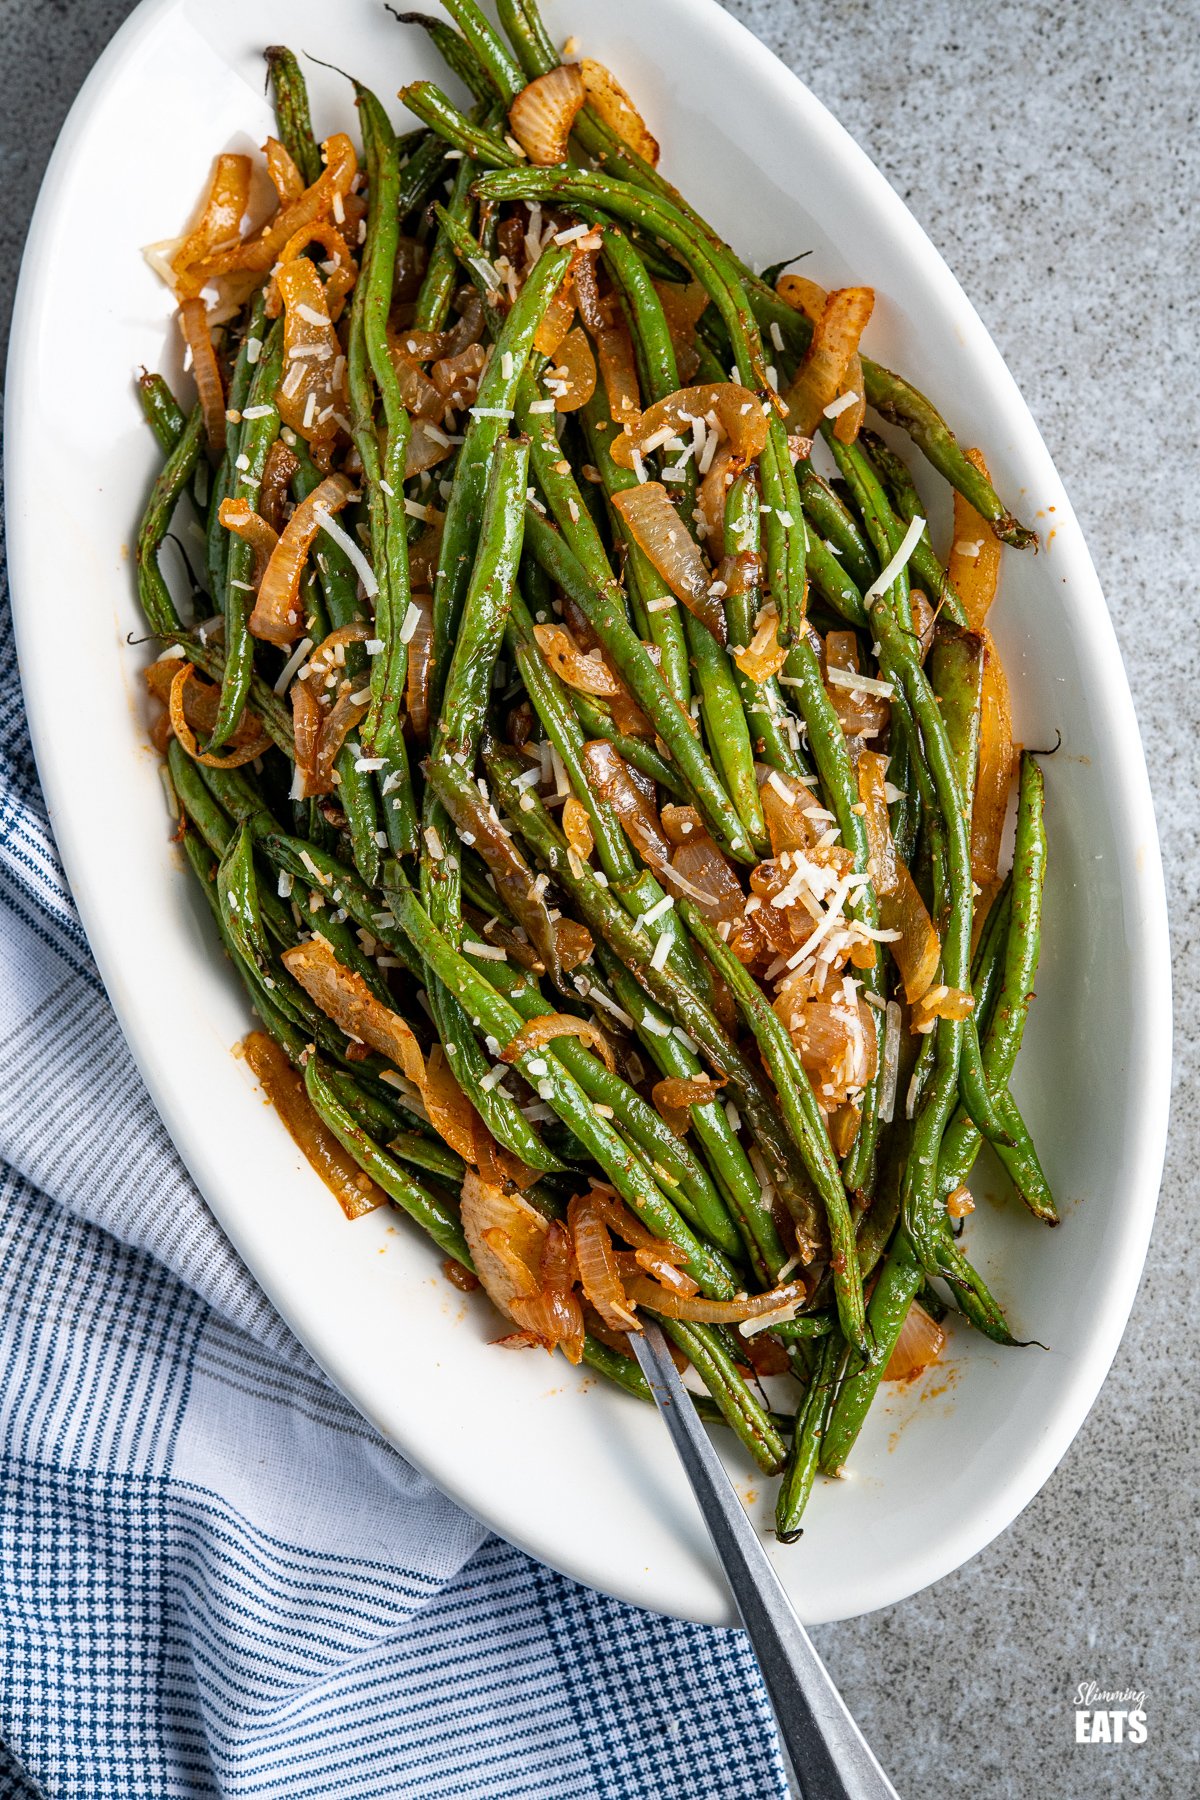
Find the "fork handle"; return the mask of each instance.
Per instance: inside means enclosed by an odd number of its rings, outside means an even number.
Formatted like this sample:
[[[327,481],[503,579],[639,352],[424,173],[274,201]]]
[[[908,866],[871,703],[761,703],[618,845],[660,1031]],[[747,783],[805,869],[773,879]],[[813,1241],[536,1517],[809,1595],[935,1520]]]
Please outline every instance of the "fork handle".
[[[783,1742],[800,1784],[803,1800],[898,1800],[897,1794],[858,1728],[788,1598],[681,1381],[660,1328],[647,1319],[643,1333],[629,1336],[697,1499],[761,1669]]]

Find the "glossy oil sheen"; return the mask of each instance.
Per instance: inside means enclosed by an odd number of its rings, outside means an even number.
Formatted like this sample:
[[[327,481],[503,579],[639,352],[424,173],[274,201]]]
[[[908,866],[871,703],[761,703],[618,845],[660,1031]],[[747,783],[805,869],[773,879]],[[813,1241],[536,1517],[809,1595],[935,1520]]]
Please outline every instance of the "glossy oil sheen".
[[[557,1359],[492,1349],[497,1320],[443,1280],[435,1254],[400,1218],[378,1213],[349,1226],[230,1054],[248,1015],[174,848],[140,706],[131,541],[157,458],[133,391],[141,362],[179,372],[170,301],[138,247],[180,231],[218,149],[260,146],[270,127],[259,50],[274,41],[323,55],[372,82],[386,102],[404,80],[439,74],[419,32],[405,32],[371,2],[145,0],[101,60],[75,106],[46,179],[24,263],[9,369],[7,449],[10,556],[20,655],[39,766],[65,867],[112,1001],[169,1131],[216,1216],[298,1336],[368,1418],[418,1466],[496,1530],[575,1578],[656,1610],[715,1623],[732,1615],[701,1524],[656,1416]],[[800,1543],[770,1551],[805,1620],[822,1622],[888,1605],[955,1568],[1006,1526],[1056,1467],[1097,1393],[1128,1317],[1151,1225],[1165,1138],[1170,1026],[1164,898],[1155,827],[1134,716],[1110,621],[1071,509],[1025,405],[971,306],[897,196],[815,99],[712,0],[556,0],[552,23],[617,70],[665,146],[665,168],[753,263],[811,249],[808,271],[825,283],[870,282],[879,296],[866,347],[899,366],[939,403],[964,441],[984,446],[1001,492],[1045,539],[1040,556],[1007,554],[993,626],[1013,680],[1019,737],[1063,748],[1046,765],[1051,850],[1044,963],[1015,1088],[1065,1212],[1054,1234],[989,1196],[1002,1185],[981,1166],[970,1246],[1019,1330],[1049,1348],[1006,1352],[956,1333],[944,1368],[875,1408],[844,1483],[819,1483]],[[355,129],[348,88],[330,71],[310,69],[318,129]],[[721,1435],[722,1447],[755,1519],[768,1531],[773,1492]],[[86,316],[79,307],[79,270],[89,271]]]

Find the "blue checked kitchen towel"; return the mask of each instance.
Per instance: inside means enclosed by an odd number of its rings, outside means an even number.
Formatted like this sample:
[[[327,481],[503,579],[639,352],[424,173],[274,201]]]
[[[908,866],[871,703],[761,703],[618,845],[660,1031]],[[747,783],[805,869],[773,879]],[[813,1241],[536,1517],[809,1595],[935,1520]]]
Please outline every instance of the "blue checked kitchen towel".
[[[324,1380],[241,1265],[182,1168],[134,1068],[104,993],[56,859],[32,760],[15,663],[0,544],[0,1733],[0,1800],[243,1796],[527,1800],[764,1800],[787,1793],[764,1691],[741,1634],[666,1623],[580,1588],[492,1538],[404,1463]]]

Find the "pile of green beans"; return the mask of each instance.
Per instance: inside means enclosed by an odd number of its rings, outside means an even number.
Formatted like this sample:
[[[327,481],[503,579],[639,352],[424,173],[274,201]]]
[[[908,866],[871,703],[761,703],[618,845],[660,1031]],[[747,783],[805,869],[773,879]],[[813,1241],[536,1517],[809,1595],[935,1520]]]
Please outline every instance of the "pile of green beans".
[[[1008,545],[1030,540],[931,404],[902,378],[863,359],[866,401],[893,432],[789,441],[782,400],[813,331],[589,105],[578,112],[562,164],[532,167],[507,128],[513,98],[559,64],[533,0],[499,0],[502,36],[471,0],[444,0],[453,23],[413,14],[473,101],[469,114],[427,80],[401,90],[420,127],[400,136],[376,95],[354,82],[363,145],[354,293],[339,325],[349,414],[331,452],[282,425],[278,400],[289,357],[268,274],[218,339],[229,411],[226,449],[207,467],[201,407],[185,411],[156,374],[138,382],[144,412],[164,459],[137,538],[138,593],[163,657],[189,660],[216,693],[199,754],[171,735],[163,772],[186,854],[252,1009],[298,1070],[319,1122],[451,1263],[473,1269],[458,1205],[465,1164],[382,1058],[343,1032],[290,973],[286,953],[313,936],[448,1064],[495,1146],[529,1170],[526,1198],[551,1219],[593,1180],[606,1182],[711,1302],[768,1292],[800,1271],[806,1297],[760,1334],[662,1315],[707,1394],[701,1403],[779,1483],[777,1531],[794,1540],[816,1477],[846,1463],[914,1303],[1010,1345],[1020,1340],[963,1246],[966,1183],[985,1139],[1033,1220],[1057,1223],[1055,1200],[1011,1086],[1037,972],[1046,855],[1043,774],[1033,754],[1020,756],[1012,874],[982,898],[972,876],[972,821],[985,652],[931,539],[898,437],[905,436]],[[554,404],[555,366],[537,344],[583,253],[630,343],[644,410],[679,390],[681,349],[664,302],[670,282],[696,282],[706,296],[690,356],[700,380],[740,383],[768,418],[761,453],[727,480],[720,635],[678,599],[625,520],[621,499],[686,446],[653,447],[625,469],[603,377],[573,413]],[[773,860],[769,783],[808,793],[848,880],[845,919],[858,932],[852,977],[877,1036],[839,1155],[827,1084],[772,1002],[784,959],[737,953],[730,927],[751,920],[749,879]],[[258,553],[219,521],[222,500],[257,506],[265,469],[281,443],[291,452],[291,506],[309,496],[332,465],[355,484],[337,531],[318,532],[300,588],[308,637],[342,633],[346,679],[364,690],[359,726],[337,750],[331,794],[304,797],[288,689],[307,674],[251,630]],[[971,1009],[916,1030],[881,916],[858,764],[865,748],[887,751],[889,831],[938,931],[938,981]],[[409,472],[417,422],[406,403],[428,375],[396,351],[406,331],[438,345],[473,309],[487,351],[474,396],[441,416],[442,462]],[[717,903],[630,825],[629,792],[657,832],[669,802],[712,847],[742,897]],[[267,50],[280,141],[310,187],[323,169],[301,68],[291,51]],[[836,703],[822,637],[850,631],[863,669],[890,700],[887,723],[856,736]],[[204,593],[189,616],[159,566],[164,538],[188,511],[204,545]],[[521,1052],[513,1040],[529,1021],[564,1012],[605,1030],[611,1063],[573,1034]],[[588,693],[550,655],[545,630],[569,621],[608,679]],[[670,478],[681,531],[704,549],[696,470],[686,452]],[[584,1359],[634,1395],[650,1398],[635,1362],[588,1332]],[[741,663],[772,603],[782,667],[756,680]],[[654,1103],[654,1077],[719,1083],[678,1118]],[[427,598],[414,593],[413,542],[434,529]],[[597,749],[626,770],[625,798],[592,777]],[[913,626],[917,590],[937,611],[930,649]],[[788,1376],[790,1400],[781,1412],[762,1393],[761,1375]],[[252,764],[235,754],[251,720],[262,728]],[[429,625],[426,674],[413,635],[423,603]]]

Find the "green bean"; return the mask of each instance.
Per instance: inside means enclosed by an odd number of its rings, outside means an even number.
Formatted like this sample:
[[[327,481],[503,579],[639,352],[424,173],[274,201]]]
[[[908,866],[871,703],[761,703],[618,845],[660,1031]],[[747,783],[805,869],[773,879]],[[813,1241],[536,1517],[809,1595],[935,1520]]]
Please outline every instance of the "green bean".
[[[144,415],[164,456],[172,451],[186,428],[187,418],[164,378],[143,369],[137,380],[138,395]]]
[[[268,65],[274,96],[276,116],[281,141],[297,165],[306,186],[310,186],[319,179],[322,167],[319,147],[312,128],[306,82],[294,54],[284,46],[270,46],[262,53]]]
[[[248,631],[252,591],[250,580],[255,555],[249,542],[234,535],[228,549],[226,590],[223,597],[225,622],[225,665],[216,722],[207,747],[212,752],[224,746],[238,727],[248,699],[253,672],[254,642]],[[255,510],[268,454],[278,436],[281,423],[275,400],[283,363],[283,320],[277,320],[267,335],[250,382],[248,397],[251,407],[268,409],[260,416],[245,421],[240,429],[238,463],[231,485],[231,498],[244,500]]]
[[[603,587],[594,584],[559,531],[530,506],[527,513],[526,534],[532,552],[563,592],[576,602],[670,753],[697,806],[717,841],[740,861],[754,860],[741,823],[710,763],[657,667],[629,624],[611,578]],[[543,491],[566,478],[554,475],[549,467],[550,457],[559,458],[534,436],[531,453]]]
[[[525,84],[520,66],[514,61],[498,36],[473,0],[443,0],[443,4],[486,69],[502,100],[507,105]]]
[[[698,1160],[643,1097],[580,1042],[567,1035],[552,1040],[556,1057],[576,1080],[594,1106],[608,1107],[617,1126],[641,1151],[675,1206],[694,1229],[729,1257],[740,1257],[741,1243],[718,1192]],[[556,1009],[539,993],[531,980],[517,978],[510,969],[473,957],[467,949],[467,958],[509,1001],[525,1021],[551,1015]]]
[[[571,690],[568,697],[580,723],[590,738],[602,738],[613,745],[625,761],[662,787],[676,800],[683,801],[690,797],[688,789],[673,764],[665,761],[648,739],[631,737],[618,729],[602,703],[579,691]]]
[[[902,459],[877,435],[864,430],[858,436],[884,484],[896,515],[907,524],[917,517],[924,517],[924,508],[907,468]],[[967,621],[962,602],[945,568],[937,558],[927,526],[911,554],[911,570],[937,613],[954,623],[965,625]]]
[[[901,426],[937,471],[958,491],[991,526],[997,538],[1019,549],[1036,542],[1036,534],[1021,525],[1002,505],[989,479],[966,458],[949,428],[930,402],[903,378],[863,358],[866,399],[882,417]]]
[[[336,1094],[318,1057],[309,1057],[304,1070],[305,1092],[323,1123],[359,1165],[403,1212],[407,1214],[432,1238],[440,1250],[464,1268],[474,1269],[459,1219],[450,1209],[410,1176],[405,1170],[373,1141]]]
[[[681,1349],[704,1383],[728,1424],[766,1475],[779,1473],[786,1460],[786,1446],[766,1410],[757,1400],[739,1373],[731,1357],[711,1327],[660,1317],[659,1322],[667,1336]]]
[[[512,813],[519,832],[535,847],[539,858],[575,901],[590,931],[603,936],[649,996],[663,1007],[675,1024],[697,1042],[719,1071],[725,1075],[771,1169],[772,1179],[790,1205],[802,1209],[810,1203],[805,1172],[779,1125],[775,1105],[751,1067],[706,1004],[669,961],[659,970],[652,963],[653,948],[645,931],[630,919],[616,896],[598,884],[589,864],[572,867],[563,841],[538,801],[531,795],[532,806]],[[503,787],[503,766],[493,754],[487,764]]]
[[[535,6],[527,5],[524,0],[497,0],[497,14],[519,61],[526,80],[531,80],[557,66],[560,58],[547,34]]]
[[[398,717],[407,671],[407,648],[402,629],[411,603],[403,487],[411,426],[390,353],[387,334],[399,231],[398,201],[400,176],[395,136],[379,102],[368,89],[355,84],[372,187],[363,264],[352,307],[347,361],[353,432],[368,493],[373,567],[376,581],[375,630],[384,647],[372,661],[369,710],[361,728],[362,741],[371,758],[383,758],[379,779],[385,833],[393,854],[404,854],[416,849],[416,810],[406,748]],[[372,376],[383,403],[382,455],[373,415]]]
[[[155,635],[166,637],[182,631],[182,625],[159,564],[159,551],[169,529],[176,505],[192,477],[200,452],[203,433],[202,411],[198,404],[189,417],[184,433],[177,441],[155,483],[139,529],[135,554],[139,600],[146,619]]]
[[[863,1293],[855,1250],[853,1225],[840,1171],[807,1073],[789,1035],[759,986],[691,901],[682,900],[678,908],[689,931],[730,988],[774,1082],[784,1118],[822,1202],[830,1238],[832,1270],[840,1323],[846,1340],[867,1354]]]
[[[911,1306],[923,1279],[922,1267],[902,1231],[896,1237],[879,1273],[868,1307],[868,1324],[875,1346],[875,1356],[869,1362],[849,1351],[847,1371],[837,1392],[827,1424],[818,1463],[823,1472],[834,1476],[842,1470],[864,1421]]]
[[[436,84],[427,80],[417,80],[400,89],[400,97],[406,106],[445,141],[465,155],[489,166],[512,167],[522,162],[522,157],[499,138],[462,112]]]
[[[529,447],[526,441],[504,437],[497,443],[489,474],[475,558],[469,581],[432,746],[431,766],[452,762],[463,768],[473,764],[478,749],[496,661],[501,647],[523,546]]]
[[[498,91],[492,76],[472,44],[462,35],[440,19],[415,11],[397,12],[389,7],[400,24],[416,24],[424,30],[448,67],[479,102],[493,104],[498,96]]]
[[[439,710],[450,649],[457,636],[460,615],[472,564],[473,545],[491,457],[515,406],[518,383],[543,313],[560,284],[570,257],[569,248],[554,246],[542,254],[507,317],[480,385],[459,457],[455,481],[447,503],[433,597],[431,708],[435,716]]]
[[[718,1186],[723,1194],[747,1254],[765,1286],[773,1283],[789,1259],[767,1200],[720,1100],[688,1107],[697,1140],[703,1146]],[[636,1024],[638,1039],[663,1076],[694,1080],[705,1073],[699,1057],[676,1035],[666,1012],[648,1001],[633,977],[602,943],[600,947],[601,962],[618,1001]]]
[[[444,328],[456,282],[458,262],[457,245],[460,232],[469,235],[469,224],[474,204],[471,189],[476,165],[465,156],[458,164],[448,205],[436,207],[438,229],[415,306],[412,322],[414,330],[437,332]]]
[[[796,1542],[802,1534],[801,1518],[810,1496],[818,1466],[826,1422],[831,1406],[834,1375],[842,1347],[836,1337],[831,1335],[823,1339],[803,1400],[795,1415],[793,1438],[776,1501],[775,1528],[777,1537],[784,1543]]]
[[[730,644],[748,647],[754,636],[761,595],[760,578],[760,508],[758,482],[749,470],[737,477],[728,490],[725,513],[726,552],[737,572],[724,600]],[[794,724],[775,675],[758,683],[739,668],[735,659],[732,673],[743,703],[755,750],[769,766],[802,780],[809,772],[786,726]]]

